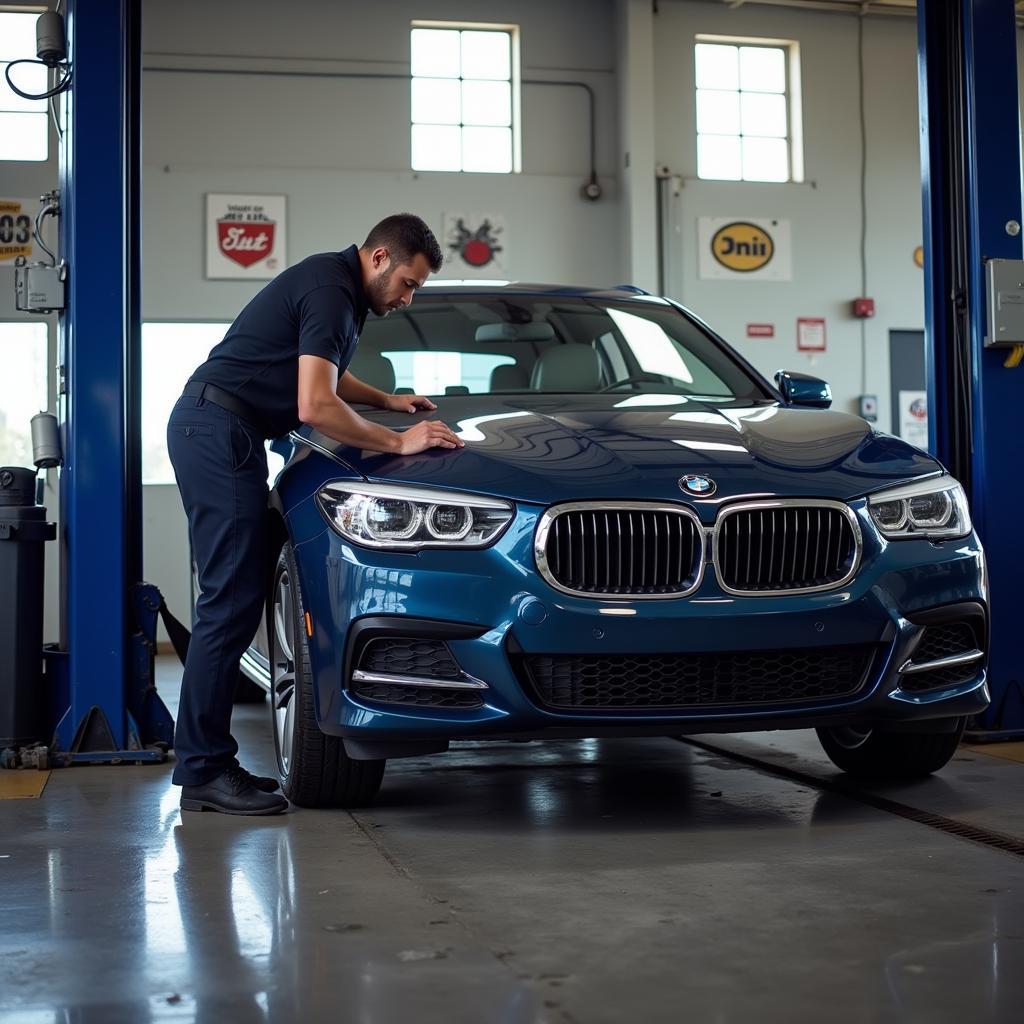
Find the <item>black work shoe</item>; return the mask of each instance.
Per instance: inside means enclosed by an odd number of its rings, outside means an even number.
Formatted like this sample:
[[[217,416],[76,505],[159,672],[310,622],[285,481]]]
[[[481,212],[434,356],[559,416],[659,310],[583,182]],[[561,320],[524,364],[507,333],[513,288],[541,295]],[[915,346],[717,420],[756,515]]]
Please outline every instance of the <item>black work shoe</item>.
[[[204,785],[182,787],[181,810],[203,811],[208,810],[237,815],[268,815],[280,813],[288,808],[288,801],[281,795],[263,792],[253,784],[253,777],[239,766],[232,766]]]
[[[246,773],[249,777],[252,784],[255,788],[265,793],[272,793],[276,791],[280,788],[280,784],[277,778],[271,777],[257,776],[250,772],[246,771]]]

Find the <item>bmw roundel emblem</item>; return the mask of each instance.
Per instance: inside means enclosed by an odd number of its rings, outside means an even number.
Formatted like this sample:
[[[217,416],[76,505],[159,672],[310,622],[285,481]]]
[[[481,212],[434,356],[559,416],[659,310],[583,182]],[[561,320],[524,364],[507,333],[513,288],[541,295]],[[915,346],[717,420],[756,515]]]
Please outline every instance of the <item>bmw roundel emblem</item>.
[[[681,490],[702,497],[708,497],[714,494],[717,488],[716,483],[711,479],[704,476],[691,474],[683,477],[678,481]]]

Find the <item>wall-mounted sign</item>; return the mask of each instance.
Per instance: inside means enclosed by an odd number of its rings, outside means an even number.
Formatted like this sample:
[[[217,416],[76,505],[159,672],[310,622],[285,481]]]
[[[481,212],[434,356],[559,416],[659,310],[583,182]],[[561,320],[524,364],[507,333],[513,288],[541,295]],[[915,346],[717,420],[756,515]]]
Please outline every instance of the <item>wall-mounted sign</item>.
[[[277,275],[286,265],[286,197],[282,195],[260,196],[256,195],[206,194],[206,277],[210,279],[269,279]]]
[[[798,351],[817,352],[824,352],[826,348],[826,320],[822,318],[799,318],[797,322],[797,347]]]
[[[770,338],[774,337],[775,333],[774,324],[756,323],[748,323],[746,326],[746,336],[750,338],[759,338],[763,337]]]
[[[504,278],[507,272],[508,261],[506,221],[504,216],[499,214],[465,214],[445,213],[443,217],[442,246],[445,262],[443,272],[446,277],[463,278]]]
[[[901,438],[914,446],[928,450],[928,425],[927,392],[923,390],[900,390],[898,394],[899,414],[899,434]]]
[[[33,223],[35,215],[40,206],[38,199],[16,198],[0,198],[0,262],[13,262],[16,257],[22,256],[30,260],[33,253]],[[56,247],[51,244],[51,249]]]
[[[720,280],[747,280],[788,281],[792,279],[792,260],[791,227],[789,220],[765,218],[743,218],[699,217],[698,222],[699,270],[701,279]]]

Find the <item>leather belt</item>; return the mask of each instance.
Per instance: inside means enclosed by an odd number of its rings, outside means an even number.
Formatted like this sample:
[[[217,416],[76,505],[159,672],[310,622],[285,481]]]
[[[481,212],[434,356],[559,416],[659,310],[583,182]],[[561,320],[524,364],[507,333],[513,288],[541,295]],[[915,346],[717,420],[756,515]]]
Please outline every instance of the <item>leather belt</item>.
[[[186,384],[182,392],[183,396],[194,397],[209,401],[233,413],[252,427],[257,430],[265,437],[270,435],[263,425],[261,417],[253,408],[233,394],[215,385],[200,381],[194,381]]]

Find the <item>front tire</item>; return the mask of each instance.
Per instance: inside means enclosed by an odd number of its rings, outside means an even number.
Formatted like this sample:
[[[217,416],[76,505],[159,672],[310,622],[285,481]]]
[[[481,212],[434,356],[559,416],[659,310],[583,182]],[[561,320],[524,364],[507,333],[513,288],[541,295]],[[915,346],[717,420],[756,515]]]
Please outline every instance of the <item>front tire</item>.
[[[951,730],[949,721],[938,720],[932,730],[916,732],[888,732],[873,728],[841,727],[816,729],[817,735],[827,755],[837,767],[855,777],[876,781],[890,780],[899,781],[922,778],[939,770],[947,764],[956,751],[964,731],[967,718],[957,718]]]
[[[341,738],[323,734],[316,719],[312,674],[298,572],[291,543],[286,542],[281,549],[275,568],[268,610],[268,640],[271,675],[271,710],[276,753],[283,794],[297,805],[307,807],[361,807],[371,803],[379,792],[386,761],[357,761],[348,757]]]

